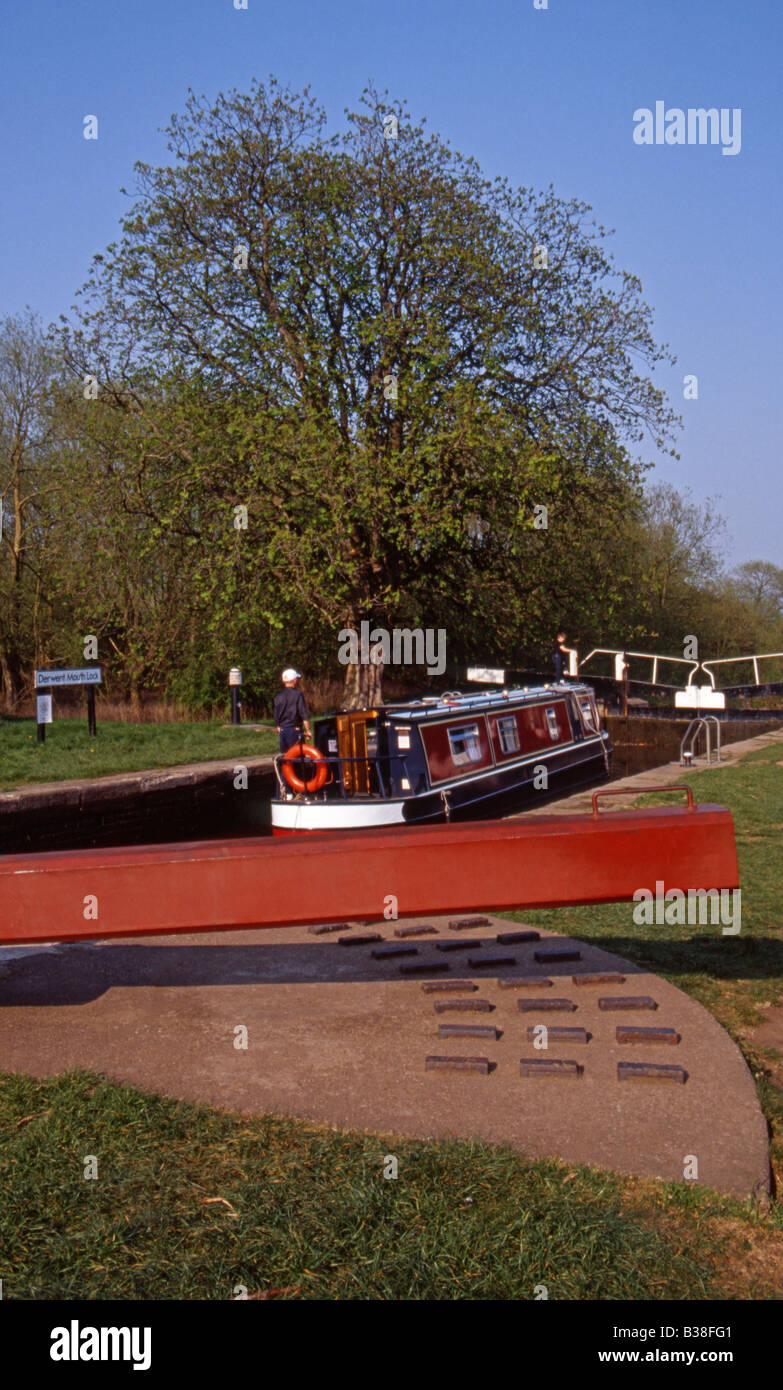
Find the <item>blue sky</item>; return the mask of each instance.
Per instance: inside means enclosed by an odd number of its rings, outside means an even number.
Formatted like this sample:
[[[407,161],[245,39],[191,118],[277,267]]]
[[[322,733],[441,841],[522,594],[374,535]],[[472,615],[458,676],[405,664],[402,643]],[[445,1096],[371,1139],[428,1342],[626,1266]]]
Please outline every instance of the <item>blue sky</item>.
[[[759,557],[783,565],[781,453],[782,403],[781,198],[783,6],[776,0],[548,0],[547,9],[534,9],[534,0],[448,0],[331,0],[247,0],[248,10],[236,10],[231,0],[36,0],[5,7],[0,34],[3,56],[0,198],[0,317],[29,305],[49,321],[68,309],[94,255],[113,239],[127,201],[118,190],[133,187],[133,160],[165,161],[162,127],[183,105],[188,86],[210,95],[270,74],[297,89],[309,84],[337,126],[371,78],[495,177],[581,199],[592,205],[597,222],[616,231],[611,243],[618,265],[638,275],[655,314],[655,335],[677,354],[677,365],[658,374],[685,422],[678,443],[681,460],[658,459],[655,475],[691,490],[696,501],[717,494],[729,524],[728,565]],[[720,146],[636,145],[633,112],[661,100],[669,107],[741,108],[741,152],[724,156]],[[83,117],[98,115],[99,140],[83,140]],[[699,400],[683,400],[683,376],[698,376]]]

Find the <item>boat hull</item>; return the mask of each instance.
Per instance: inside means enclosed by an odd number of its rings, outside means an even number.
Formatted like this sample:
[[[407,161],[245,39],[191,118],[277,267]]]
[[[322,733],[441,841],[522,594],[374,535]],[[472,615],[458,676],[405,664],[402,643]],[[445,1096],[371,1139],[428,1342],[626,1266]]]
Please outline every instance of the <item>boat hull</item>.
[[[406,797],[331,799],[298,797],[272,800],[272,834],[279,835],[335,830],[381,829],[405,825],[432,825],[449,821],[473,821],[534,808],[581,786],[607,779],[610,760],[610,747],[607,734],[598,737],[548,754],[545,759],[535,754],[509,766],[494,767],[468,778],[456,779],[439,787]],[[545,785],[541,776],[542,764],[546,767]]]

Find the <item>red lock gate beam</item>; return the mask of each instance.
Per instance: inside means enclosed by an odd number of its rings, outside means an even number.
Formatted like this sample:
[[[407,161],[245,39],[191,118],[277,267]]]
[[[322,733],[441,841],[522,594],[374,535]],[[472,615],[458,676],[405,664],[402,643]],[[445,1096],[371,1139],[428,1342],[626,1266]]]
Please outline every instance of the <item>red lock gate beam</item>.
[[[557,815],[434,827],[405,827],[387,831],[368,831],[0,856],[0,942],[15,943],[293,925],[382,917],[388,896],[394,895],[399,918],[477,910],[547,907],[629,900],[640,889],[730,889],[739,883],[732,815],[725,807],[708,804],[693,806],[689,793],[689,807],[660,807],[598,815],[596,795],[593,815]]]

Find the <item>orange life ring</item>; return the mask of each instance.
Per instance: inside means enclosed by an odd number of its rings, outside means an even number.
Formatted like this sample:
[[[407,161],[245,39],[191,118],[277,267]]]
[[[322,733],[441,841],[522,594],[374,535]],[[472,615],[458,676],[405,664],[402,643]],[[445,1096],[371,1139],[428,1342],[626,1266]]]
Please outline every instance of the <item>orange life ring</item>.
[[[281,766],[284,779],[293,790],[302,793],[311,793],[319,791],[326,784],[328,773],[328,764],[323,754],[312,745],[299,742],[292,746],[283,757]],[[309,759],[317,765],[315,775],[311,780],[306,781],[297,776],[291,764],[302,758]]]

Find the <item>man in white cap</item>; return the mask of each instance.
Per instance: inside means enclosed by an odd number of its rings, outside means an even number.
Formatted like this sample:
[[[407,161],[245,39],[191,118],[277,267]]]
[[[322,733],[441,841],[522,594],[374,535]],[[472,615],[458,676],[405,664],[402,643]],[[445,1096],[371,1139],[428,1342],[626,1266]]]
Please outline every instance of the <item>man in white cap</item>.
[[[301,729],[303,725],[305,735],[308,741],[312,738],[308,711],[302,692],[297,687],[302,674],[290,667],[283,670],[281,678],[283,687],[275,697],[273,709],[275,723],[280,737],[280,752],[284,753],[301,739]]]

